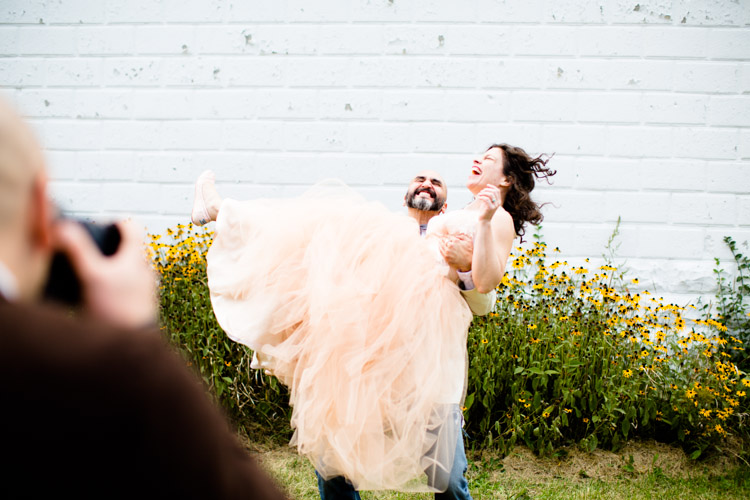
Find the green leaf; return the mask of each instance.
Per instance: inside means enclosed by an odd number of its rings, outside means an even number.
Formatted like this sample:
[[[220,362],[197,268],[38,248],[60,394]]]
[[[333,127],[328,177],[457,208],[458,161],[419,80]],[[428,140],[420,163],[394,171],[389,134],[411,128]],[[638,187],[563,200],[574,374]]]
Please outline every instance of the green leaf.
[[[470,393],[472,394],[467,395],[465,399],[464,406],[467,410],[471,408],[473,404],[475,395],[475,393]]]
[[[534,396],[533,403],[533,407],[536,411],[540,408],[541,404],[541,395],[538,391]]]

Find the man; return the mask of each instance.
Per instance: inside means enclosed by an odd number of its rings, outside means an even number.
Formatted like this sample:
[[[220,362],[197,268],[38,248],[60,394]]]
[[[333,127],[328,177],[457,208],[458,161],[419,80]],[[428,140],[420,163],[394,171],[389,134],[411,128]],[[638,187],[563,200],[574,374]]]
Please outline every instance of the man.
[[[419,173],[410,183],[404,201],[408,215],[418,222],[421,236],[426,233],[428,223],[432,218],[445,212],[447,208],[447,186],[442,176],[433,171],[426,170]],[[471,268],[473,248],[473,243],[470,235],[457,235],[441,242],[441,251],[447,263],[458,271],[459,283],[463,296],[475,316],[487,315],[495,306],[496,294],[494,290],[486,294],[481,294],[476,291],[471,276]]]
[[[404,200],[408,215],[418,223],[421,236],[426,233],[428,223],[432,218],[445,212],[447,208],[447,186],[443,178],[434,171],[425,170],[419,173],[410,183]],[[440,251],[448,264],[458,270],[459,284],[463,296],[474,315],[487,315],[494,307],[497,295],[494,290],[486,294],[481,294],[475,289],[471,276],[471,268],[473,245],[471,237],[467,235],[459,235],[442,242]],[[464,476],[468,465],[466,459],[462,436],[459,431],[453,465],[448,482],[448,488],[443,492],[435,493],[435,500],[471,500],[467,482]],[[360,495],[346,479],[340,476],[325,481],[316,471],[321,500],[360,500]],[[464,393],[467,386],[464,380]]]
[[[164,497],[283,499],[283,495],[241,447],[219,410],[210,402],[199,381],[185,368],[184,363],[161,339],[156,324],[155,280],[143,251],[142,239],[129,223],[117,225],[122,239],[115,255],[104,257],[85,231],[77,223],[56,221],[55,212],[47,197],[47,181],[42,155],[28,127],[6,103],[0,101],[0,383],[3,489],[6,498],[68,496],[79,498],[106,498]],[[41,295],[55,250],[66,253],[81,284],[82,307],[74,314],[55,305],[42,303]]]

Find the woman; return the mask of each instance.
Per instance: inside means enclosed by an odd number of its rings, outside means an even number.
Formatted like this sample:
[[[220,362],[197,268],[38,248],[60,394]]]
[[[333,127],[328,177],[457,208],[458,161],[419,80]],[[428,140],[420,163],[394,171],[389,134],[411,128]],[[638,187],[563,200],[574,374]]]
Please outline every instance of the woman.
[[[300,453],[308,456],[322,477],[344,476],[358,489],[444,490],[441,471],[451,471],[458,428],[451,424],[452,408],[462,402],[466,364],[466,334],[472,316],[456,285],[456,270],[446,265],[440,254],[443,239],[457,233],[473,234],[472,276],[478,291],[487,293],[500,283],[515,235],[522,235],[525,222],[540,222],[542,215],[529,196],[537,178],[554,174],[541,157],[531,158],[521,149],[499,143],[474,160],[466,185],[476,199],[462,210],[433,218],[423,239],[412,219],[389,212],[380,204],[367,202],[341,185],[321,184],[295,200],[222,201],[214,187],[213,173],[203,172],[196,183],[196,200],[191,218],[197,225],[216,220],[216,235],[208,257],[208,274],[212,303],[217,319],[230,338],[255,350],[255,367],[267,368],[289,387],[295,443]],[[421,483],[428,471],[428,485]]]

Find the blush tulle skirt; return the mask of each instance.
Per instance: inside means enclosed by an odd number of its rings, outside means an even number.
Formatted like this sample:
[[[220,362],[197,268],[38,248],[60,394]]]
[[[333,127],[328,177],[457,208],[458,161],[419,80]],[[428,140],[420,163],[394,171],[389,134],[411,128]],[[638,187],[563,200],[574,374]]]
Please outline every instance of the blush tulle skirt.
[[[450,389],[464,381],[464,364],[466,337],[471,314],[456,285],[444,277],[444,272],[412,219],[365,200],[341,184],[321,184],[295,199],[224,200],[217,219],[214,240],[208,255],[208,278],[213,309],[220,325],[231,339],[248,346],[256,352],[256,365],[272,373],[289,388],[294,434],[291,444],[311,460],[319,474],[327,479],[344,475],[356,489],[444,490],[460,429],[455,417],[458,400]]]

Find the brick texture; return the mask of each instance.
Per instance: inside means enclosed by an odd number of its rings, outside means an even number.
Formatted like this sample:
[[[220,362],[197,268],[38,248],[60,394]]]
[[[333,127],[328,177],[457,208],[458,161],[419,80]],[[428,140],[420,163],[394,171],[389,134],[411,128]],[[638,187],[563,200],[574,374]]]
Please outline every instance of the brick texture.
[[[450,208],[458,208],[471,199],[462,185],[473,155],[495,142],[518,144],[533,154],[555,154],[550,164],[559,171],[552,185],[541,183],[534,193],[545,205],[544,239],[570,260],[599,257],[619,218],[619,257],[660,295],[685,303],[713,293],[713,257],[729,258],[721,237],[732,235],[747,253],[750,221],[750,2],[625,0],[479,0],[467,3],[444,0],[345,0],[309,1],[137,0],[7,0],[0,7],[0,94],[29,118],[46,151],[55,199],[73,214],[102,220],[132,214],[153,233],[189,219],[193,178],[206,167],[216,171],[225,194],[240,198],[296,195],[318,180],[336,176],[393,210],[401,210],[405,185],[418,169],[441,170],[450,184]]]

